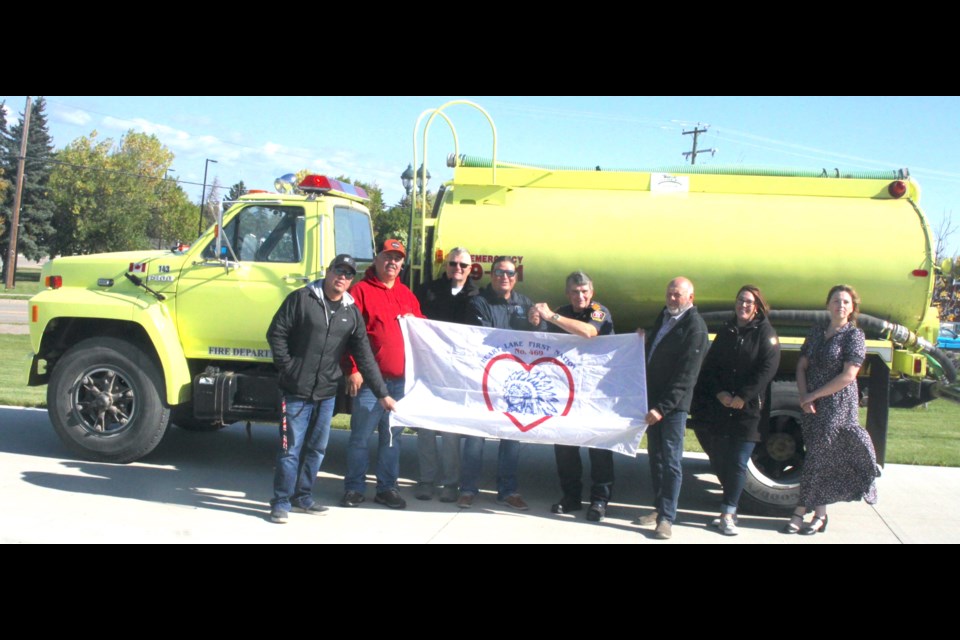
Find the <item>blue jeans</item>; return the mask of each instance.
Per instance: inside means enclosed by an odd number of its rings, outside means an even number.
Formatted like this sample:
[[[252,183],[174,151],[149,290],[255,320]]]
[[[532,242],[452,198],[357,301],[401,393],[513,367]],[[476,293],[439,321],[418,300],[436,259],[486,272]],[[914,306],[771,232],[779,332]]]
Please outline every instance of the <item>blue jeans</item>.
[[[675,521],[682,479],[682,462],[685,427],[687,411],[675,411],[668,414],[659,422],[647,428],[648,452],[654,498],[654,507],[659,515],[659,520]]]
[[[378,429],[379,439],[376,467],[376,492],[380,493],[397,488],[400,456],[400,438],[403,428],[399,427],[393,429],[389,428],[389,412],[382,408],[372,391],[364,383],[354,400],[350,426],[351,431],[347,449],[347,471],[345,477],[345,490],[364,493],[369,462],[368,443],[374,429]],[[390,396],[398,401],[404,396],[404,378],[385,379]]]
[[[307,508],[313,504],[312,488],[326,451],[335,402],[335,398],[314,401],[285,395],[280,430],[280,449],[277,457],[274,482],[274,496],[270,503],[272,508],[288,512],[292,506]]]
[[[497,483],[498,501],[518,492],[518,484],[517,473],[519,461],[520,442],[513,440],[500,440],[498,452]],[[461,493],[472,494],[477,494],[479,490],[479,482],[482,466],[484,442],[484,438],[473,436],[464,436],[464,440],[461,468]]]
[[[746,473],[749,460],[754,450],[756,443],[725,435],[715,437],[713,443],[714,467],[723,488],[723,498],[721,504],[721,514],[733,514],[737,512],[738,504],[746,482]]]

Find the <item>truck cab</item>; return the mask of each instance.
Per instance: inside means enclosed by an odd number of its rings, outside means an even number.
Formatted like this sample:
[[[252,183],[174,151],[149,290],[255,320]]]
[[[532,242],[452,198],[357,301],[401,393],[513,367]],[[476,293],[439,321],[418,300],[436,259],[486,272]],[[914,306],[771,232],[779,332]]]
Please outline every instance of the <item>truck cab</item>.
[[[272,420],[278,417],[278,388],[266,331],[276,310],[289,293],[325,275],[328,262],[340,252],[354,256],[361,268],[373,262],[373,230],[364,190],[323,176],[307,176],[293,193],[253,192],[238,199],[190,246],[164,251],[139,251],[58,258],[46,263],[41,276],[47,287],[29,301],[32,355],[28,385],[48,384],[48,407],[53,426],[66,445],[83,457],[112,462],[128,462],[146,455],[159,443],[170,421],[189,429],[213,429],[244,419]]]

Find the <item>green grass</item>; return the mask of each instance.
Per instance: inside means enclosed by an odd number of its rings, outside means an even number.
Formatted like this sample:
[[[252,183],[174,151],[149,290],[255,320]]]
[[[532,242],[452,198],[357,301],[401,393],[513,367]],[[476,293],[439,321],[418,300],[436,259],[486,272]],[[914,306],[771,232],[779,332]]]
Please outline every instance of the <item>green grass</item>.
[[[41,270],[38,268],[21,268],[17,270],[13,289],[5,289],[5,282],[0,287],[0,293],[5,294],[5,297],[19,299],[17,298],[27,299],[41,290],[40,276]]]
[[[960,467],[960,405],[947,400],[938,400],[913,409],[894,409],[890,411],[886,461],[891,463],[936,466]],[[861,423],[865,425],[865,410],[861,410]]]
[[[39,407],[46,406],[46,386],[36,387],[26,387],[26,375],[31,349],[28,335],[10,335],[0,334],[0,405],[7,405],[33,407]]]
[[[912,409],[890,409],[886,462],[890,463],[960,467],[960,405],[947,400],[940,400]],[[0,335],[0,404],[33,407],[42,407],[46,405],[46,387],[26,387],[25,376],[31,350],[28,335]],[[686,450],[692,452],[702,452],[693,433],[688,433],[685,439]],[[333,419],[333,428],[349,429],[349,415],[341,414]],[[865,409],[861,409],[861,423],[865,425]],[[645,440],[641,444],[642,449],[646,447]]]

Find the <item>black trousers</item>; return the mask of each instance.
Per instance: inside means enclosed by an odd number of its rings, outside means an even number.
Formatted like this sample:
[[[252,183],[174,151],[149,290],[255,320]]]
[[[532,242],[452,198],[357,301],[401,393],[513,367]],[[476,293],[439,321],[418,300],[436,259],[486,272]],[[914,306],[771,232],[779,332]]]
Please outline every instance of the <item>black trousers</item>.
[[[582,496],[582,463],[580,453],[580,447],[567,445],[555,445],[555,454],[562,492],[565,499],[579,501]],[[606,503],[612,499],[612,491],[614,479],[614,471],[613,452],[606,449],[588,448],[591,470],[591,483],[590,500],[600,500]]]

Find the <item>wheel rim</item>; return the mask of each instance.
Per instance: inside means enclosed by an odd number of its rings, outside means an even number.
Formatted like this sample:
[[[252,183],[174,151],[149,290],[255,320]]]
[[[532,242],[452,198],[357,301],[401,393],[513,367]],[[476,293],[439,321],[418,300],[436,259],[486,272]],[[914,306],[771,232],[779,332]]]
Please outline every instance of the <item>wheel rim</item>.
[[[72,410],[79,423],[88,433],[99,436],[113,436],[123,432],[131,426],[137,410],[137,397],[129,375],[117,368],[99,366],[87,369],[77,379],[71,389],[71,402]]]
[[[757,447],[752,458],[753,465],[761,475],[777,485],[798,485],[804,458],[804,448],[799,416],[789,412],[771,414],[770,429],[761,445]]]

